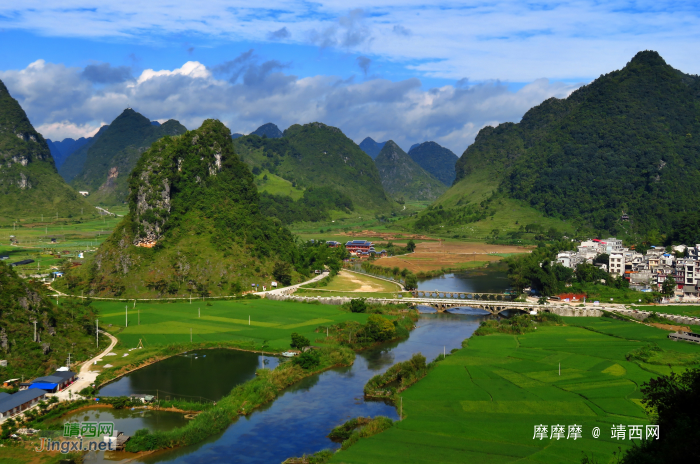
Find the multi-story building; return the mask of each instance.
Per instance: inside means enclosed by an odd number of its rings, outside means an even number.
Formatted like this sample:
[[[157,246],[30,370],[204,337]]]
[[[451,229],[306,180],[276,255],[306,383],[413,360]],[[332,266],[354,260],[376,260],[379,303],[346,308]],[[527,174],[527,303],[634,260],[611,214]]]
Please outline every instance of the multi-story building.
[[[618,276],[623,276],[625,273],[625,255],[621,252],[612,252],[609,256],[608,272],[613,275]]]

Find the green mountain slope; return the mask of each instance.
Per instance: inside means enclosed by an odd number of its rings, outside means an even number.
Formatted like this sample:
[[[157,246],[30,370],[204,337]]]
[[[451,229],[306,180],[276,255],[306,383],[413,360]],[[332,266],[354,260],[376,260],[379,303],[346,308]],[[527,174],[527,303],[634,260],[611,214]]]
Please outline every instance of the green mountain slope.
[[[551,217],[574,221],[613,233],[666,231],[698,209],[694,206],[700,196],[700,77],[685,74],[668,66],[656,52],[646,51],[637,54],[623,69],[604,75],[573,93],[565,100],[550,99],[527,112],[519,124],[508,123],[482,129],[473,143],[456,164],[457,182],[441,201],[445,204],[479,200],[469,193],[455,195],[456,191],[469,192],[471,183],[477,185],[482,198],[498,189],[504,197],[520,201]],[[621,221],[623,211],[631,217],[630,223]]]
[[[423,169],[393,141],[389,140],[385,144],[375,160],[385,191],[394,198],[401,198],[405,200],[412,200],[433,201],[445,192],[447,188],[444,184]]]
[[[167,136],[157,141],[139,160],[129,178],[129,213],[86,265],[70,271],[60,283],[68,292],[82,289],[91,294],[129,296],[150,295],[229,294],[250,288],[250,284],[273,281],[272,270],[276,262],[293,262],[296,251],[294,237],[278,220],[263,217],[258,210],[258,194],[250,171],[234,152],[230,131],[220,121],[206,120],[199,129],[174,137]]]
[[[0,262],[0,359],[8,360],[8,366],[1,368],[3,379],[23,377],[28,379],[47,374],[58,367],[66,365],[69,352],[73,361],[85,360],[96,351],[94,315],[88,306],[74,305],[66,301],[61,308],[55,306],[52,301],[43,294],[43,286],[39,283],[25,280],[18,276],[12,268]],[[34,334],[36,320],[36,339]]]
[[[239,138],[234,141],[237,151],[245,162],[255,170],[265,170],[291,182],[293,187],[330,187],[348,197],[356,208],[367,210],[389,210],[393,206],[382,186],[379,173],[371,158],[337,128],[316,122],[304,125],[293,125],[284,132],[284,137],[275,139],[257,137],[253,135]]]
[[[143,152],[151,146],[153,142],[165,136],[172,136],[184,133],[187,129],[175,120],[170,120],[161,125],[153,125],[150,120],[131,109],[126,109],[103,131],[85,153],[86,158],[81,171],[72,179],[71,184],[76,190],[86,190],[90,192],[88,199],[92,204],[113,204],[125,202],[128,191],[128,176]]]
[[[0,80],[0,221],[5,222],[21,217],[37,217],[43,214],[52,216],[56,214],[62,217],[80,216],[82,208],[86,213],[92,209],[85,199],[66,184],[57,171],[48,146],[44,138],[36,132],[18,102],[12,98],[4,84]]]
[[[451,187],[456,177],[455,167],[458,157],[450,150],[441,146],[435,142],[425,142],[413,147],[407,153],[417,164],[444,184]]]

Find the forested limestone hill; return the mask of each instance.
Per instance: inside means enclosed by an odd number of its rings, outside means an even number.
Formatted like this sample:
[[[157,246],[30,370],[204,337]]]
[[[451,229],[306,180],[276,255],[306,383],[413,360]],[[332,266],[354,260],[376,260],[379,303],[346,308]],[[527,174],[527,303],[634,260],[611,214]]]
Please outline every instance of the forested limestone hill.
[[[70,352],[73,361],[83,361],[96,351],[95,334],[95,317],[89,307],[65,301],[62,307],[58,307],[45,295],[41,283],[23,279],[17,275],[11,267],[0,261],[0,358],[8,361],[7,367],[0,368],[4,379],[21,378],[29,379],[46,374],[61,366],[65,366]],[[36,320],[36,339],[34,334]]]
[[[382,185],[378,170],[371,158],[337,128],[316,122],[304,125],[294,125],[285,130],[283,138],[271,139],[251,135],[233,140],[236,150],[247,164],[256,172],[263,170],[287,180],[295,187],[330,187],[351,200],[355,208],[378,211],[391,209],[393,203],[387,197]]]
[[[197,129],[176,137],[167,136],[157,141],[139,160],[129,178],[129,213],[86,265],[69,271],[59,284],[72,293],[82,289],[88,294],[127,296],[153,295],[228,295],[249,288],[251,282],[270,280],[275,263],[295,261],[297,251],[294,236],[277,220],[264,217],[259,212],[257,190],[250,171],[235,153],[230,131],[219,121],[207,120]]]
[[[385,191],[395,199],[414,201],[414,200],[427,201],[433,201],[446,191],[447,187],[420,166],[395,143],[390,139],[385,144],[381,151],[375,160]]]
[[[131,109],[125,109],[111,124],[101,131],[95,141],[86,149],[84,163],[81,170],[71,181],[71,185],[77,190],[86,190],[90,192],[88,199],[92,204],[115,204],[122,203],[126,200],[128,187],[128,176],[143,152],[149,148],[153,142],[165,136],[172,136],[184,133],[187,129],[177,121],[170,120],[161,125],[153,125],[149,119]],[[73,155],[78,155],[81,150]]]
[[[519,124],[507,123],[483,129],[456,164],[457,182],[441,201],[447,206],[460,193],[462,203],[481,200],[488,185],[491,192],[498,190],[507,197],[523,201],[551,217],[574,220],[614,234],[631,229],[654,236],[687,227],[686,221],[697,222],[697,200],[700,196],[700,77],[688,75],[669,66],[655,51],[644,51],[637,54],[623,69],[604,75],[562,100],[552,98],[528,111]],[[622,212],[629,214],[631,222],[621,221]],[[470,190],[475,190],[480,197],[473,199]]]
[[[38,217],[43,214],[52,216],[57,214],[62,217],[77,217],[81,215],[81,210],[90,211],[90,205],[77,192],[70,188],[58,174],[48,146],[44,138],[34,129],[21,106],[9,93],[4,84],[0,80],[0,222],[7,222],[22,217]]]
[[[450,150],[441,146],[435,142],[430,141],[412,146],[408,154],[416,163],[443,183],[448,186],[452,185],[456,177],[455,167],[458,157]]]

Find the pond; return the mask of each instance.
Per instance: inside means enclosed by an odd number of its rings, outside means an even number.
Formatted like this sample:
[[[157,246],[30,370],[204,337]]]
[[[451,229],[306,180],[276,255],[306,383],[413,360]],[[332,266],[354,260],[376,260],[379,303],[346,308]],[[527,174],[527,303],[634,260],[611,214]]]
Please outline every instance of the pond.
[[[262,367],[263,357],[257,353],[226,349],[208,349],[195,352],[180,354],[137,370],[101,388],[99,394],[105,396],[128,396],[135,393],[156,395],[162,399],[180,399],[196,401],[217,401],[230,392],[232,388],[253,378],[257,369]],[[272,369],[280,362],[277,357],[264,356],[265,367]]]
[[[332,428],[354,417],[383,415],[398,420],[397,408],[383,402],[365,401],[363,397],[363,387],[372,376],[382,373],[393,364],[408,359],[415,353],[421,352],[430,361],[446,351],[461,347],[461,342],[472,334],[481,321],[492,316],[471,314],[466,315],[434,314],[423,314],[408,339],[389,343],[358,353],[353,366],[333,369],[306,379],[288,388],[274,401],[258,409],[249,416],[239,418],[222,433],[196,445],[144,457],[142,462],[208,463],[212,462],[241,463],[278,463],[290,457],[313,453],[326,448],[336,449],[340,446],[326,438]]]

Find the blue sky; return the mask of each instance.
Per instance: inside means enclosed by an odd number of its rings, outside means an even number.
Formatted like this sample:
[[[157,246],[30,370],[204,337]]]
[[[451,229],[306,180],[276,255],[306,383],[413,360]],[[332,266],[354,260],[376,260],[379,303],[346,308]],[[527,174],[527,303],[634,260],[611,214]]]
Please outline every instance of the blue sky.
[[[250,2],[213,0],[207,2],[56,0],[50,3],[28,0],[0,5],[0,77],[27,112],[36,129],[52,140],[91,134],[129,105],[153,120],[177,119],[194,129],[206,118],[219,118],[235,132],[248,133],[263,123],[274,122],[281,127],[318,120],[339,127],[357,143],[369,135],[379,141],[392,139],[405,148],[416,142],[434,140],[461,154],[482,127],[520,119],[526,110],[550,97],[561,98],[604,73],[621,68],[640,50],[655,49],[673,66],[691,74],[700,73],[697,59],[700,8],[693,2],[612,1],[524,2],[506,0],[425,3],[411,0],[388,0],[349,2],[267,1],[258,7]]]

